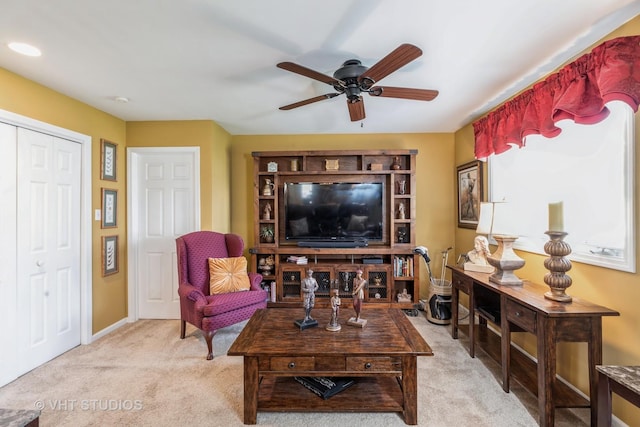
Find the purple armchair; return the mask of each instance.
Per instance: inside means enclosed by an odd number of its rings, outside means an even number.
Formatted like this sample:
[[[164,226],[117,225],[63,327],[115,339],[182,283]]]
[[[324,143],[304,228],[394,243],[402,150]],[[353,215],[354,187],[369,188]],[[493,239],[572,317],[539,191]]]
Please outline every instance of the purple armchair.
[[[257,309],[266,307],[268,295],[260,286],[262,279],[260,274],[249,272],[250,290],[220,294],[210,295],[209,288],[209,273],[208,258],[222,258],[243,256],[244,242],[240,236],[233,234],[225,234],[209,231],[197,231],[176,238],[180,305],[181,315],[181,339],[185,338],[186,321],[202,331],[207,344],[208,350],[207,360],[213,359],[213,349],[212,344],[213,336],[218,329],[238,323],[251,317]]]

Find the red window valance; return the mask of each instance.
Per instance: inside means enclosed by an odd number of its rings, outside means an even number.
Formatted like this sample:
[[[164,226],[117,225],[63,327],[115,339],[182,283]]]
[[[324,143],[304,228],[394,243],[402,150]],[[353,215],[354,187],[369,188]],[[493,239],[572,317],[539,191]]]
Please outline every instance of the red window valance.
[[[475,137],[475,157],[482,160],[492,154],[499,154],[511,148],[511,143],[522,148],[527,135],[540,134],[546,137],[556,137],[561,131],[555,124],[558,120],[571,119],[577,123],[588,124],[596,123],[606,118],[609,112],[605,105],[609,101],[618,100],[628,103],[636,112],[640,101],[640,36],[630,36],[608,40],[558,71],[502,105],[473,124]]]

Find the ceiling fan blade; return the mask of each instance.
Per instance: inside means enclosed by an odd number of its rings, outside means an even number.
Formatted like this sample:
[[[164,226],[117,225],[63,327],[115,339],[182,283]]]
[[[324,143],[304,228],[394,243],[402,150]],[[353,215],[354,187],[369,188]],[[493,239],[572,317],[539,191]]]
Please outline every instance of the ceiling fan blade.
[[[329,93],[322,95],[318,96],[301,101],[280,107],[279,110],[289,110],[306,105],[320,101],[333,98],[341,94],[339,93]]]
[[[378,81],[422,55],[421,49],[411,44],[402,44],[397,48],[375,64],[358,77],[358,82],[366,88],[371,86]]]
[[[356,121],[363,120],[365,117],[364,103],[361,96],[358,100],[359,101],[353,102],[347,99],[347,103],[351,121]]]
[[[291,62],[282,62],[277,64],[279,68],[311,78],[330,85],[337,85],[341,86],[342,82],[332,77],[327,75],[305,67]]]
[[[370,89],[369,95],[374,96],[398,98],[426,101],[431,101],[440,93],[436,90],[420,89],[383,86],[375,86]]]

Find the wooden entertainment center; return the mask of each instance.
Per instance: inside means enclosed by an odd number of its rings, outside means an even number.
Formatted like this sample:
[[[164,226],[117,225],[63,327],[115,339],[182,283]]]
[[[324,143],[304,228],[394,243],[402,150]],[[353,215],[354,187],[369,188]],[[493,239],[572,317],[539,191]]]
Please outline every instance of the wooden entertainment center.
[[[420,298],[418,256],[415,252],[416,194],[415,170],[417,150],[399,150],[352,150],[253,152],[254,166],[254,247],[250,248],[251,258],[251,269],[263,275],[265,288],[274,286],[270,306],[299,307],[302,301],[301,282],[308,267],[312,269],[319,286],[316,296],[316,306],[329,306],[330,288],[339,288],[341,298],[350,299],[356,270],[361,269],[368,284],[364,302],[370,306],[413,309]],[[381,207],[376,207],[381,213],[376,230],[376,238],[340,238],[321,240],[292,239],[287,235],[285,187],[303,183],[331,184],[338,183],[342,185],[374,183],[382,189]],[[354,212],[350,220],[367,220],[366,211]],[[297,264],[292,257],[305,257],[308,264]],[[403,295],[405,290],[412,297],[398,301],[398,294]],[[263,232],[271,228],[272,233]],[[348,229],[354,229],[350,222]],[[361,209],[368,208],[361,204]]]

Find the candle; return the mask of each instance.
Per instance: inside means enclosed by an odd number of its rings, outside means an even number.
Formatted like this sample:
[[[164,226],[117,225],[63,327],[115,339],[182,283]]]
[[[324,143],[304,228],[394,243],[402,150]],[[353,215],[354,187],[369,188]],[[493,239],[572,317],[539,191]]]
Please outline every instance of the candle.
[[[560,231],[560,232],[564,231],[563,206],[563,202],[558,202],[554,203],[550,203],[548,206],[549,212],[549,231]]]

